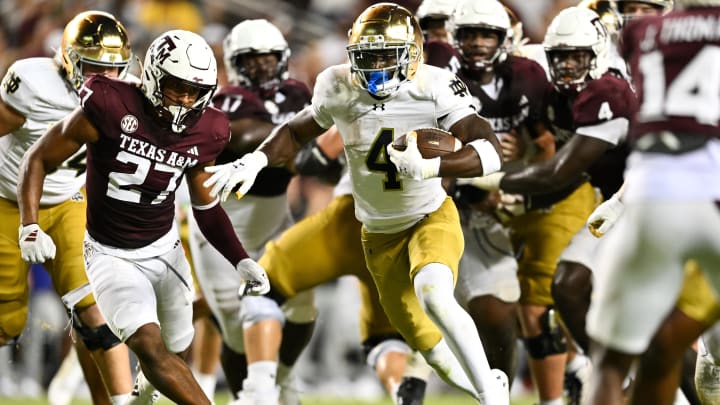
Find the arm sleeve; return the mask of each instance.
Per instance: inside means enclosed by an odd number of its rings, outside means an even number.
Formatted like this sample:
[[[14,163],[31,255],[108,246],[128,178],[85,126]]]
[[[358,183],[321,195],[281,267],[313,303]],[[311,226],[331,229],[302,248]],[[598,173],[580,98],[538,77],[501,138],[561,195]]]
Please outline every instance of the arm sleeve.
[[[198,207],[193,205],[193,215],[202,233],[212,246],[217,250],[235,267],[241,260],[249,257],[242,244],[235,233],[230,220],[217,199],[214,202],[207,206]]]

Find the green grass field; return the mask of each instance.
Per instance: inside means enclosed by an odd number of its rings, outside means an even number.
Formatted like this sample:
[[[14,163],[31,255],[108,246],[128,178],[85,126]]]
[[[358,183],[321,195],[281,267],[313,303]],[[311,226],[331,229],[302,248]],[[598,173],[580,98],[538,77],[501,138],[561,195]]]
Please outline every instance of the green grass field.
[[[357,401],[344,399],[332,398],[309,397],[303,399],[303,405],[392,405],[392,401],[388,398],[381,401]],[[476,402],[466,396],[456,395],[431,395],[425,400],[424,405],[476,405]],[[16,399],[0,398],[0,405],[45,405],[49,403],[46,399]],[[225,405],[230,400],[228,395],[219,394],[215,398],[216,405]],[[532,398],[527,400],[513,401],[511,405],[531,405],[533,402]],[[91,401],[73,401],[71,405],[90,405]],[[168,405],[173,403],[167,400],[161,400],[158,405]]]

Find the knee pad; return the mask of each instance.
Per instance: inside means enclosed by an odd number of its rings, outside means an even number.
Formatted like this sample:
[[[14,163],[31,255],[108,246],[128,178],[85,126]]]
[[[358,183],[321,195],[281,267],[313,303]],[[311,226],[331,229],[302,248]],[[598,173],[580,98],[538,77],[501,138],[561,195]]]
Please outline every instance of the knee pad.
[[[541,316],[540,320],[542,331],[540,335],[523,339],[529,356],[535,359],[542,359],[548,356],[567,352],[567,343],[565,337],[556,320],[554,310],[550,308]]]
[[[170,337],[163,337],[163,340],[168,351],[172,353],[181,353],[186,351],[190,346],[193,340],[194,336],[194,329],[192,328],[188,330],[181,336],[173,336],[173,340],[170,340]]]
[[[274,319],[279,321],[284,324],[285,318],[278,304],[273,300],[263,296],[246,296],[241,299],[240,310],[240,314],[243,324],[250,324],[264,320]]]
[[[309,323],[316,320],[318,312],[314,302],[314,297],[313,290],[307,290],[309,291],[304,291],[287,300],[281,307],[285,317],[289,322],[298,323]]]
[[[73,326],[80,336],[88,350],[93,351],[99,349],[105,350],[106,351],[121,343],[120,339],[114,334],[106,324],[94,328],[84,325],[80,320],[76,313],[73,310],[72,314],[73,320]]]
[[[386,353],[393,352],[406,353],[410,353],[411,349],[403,339],[398,334],[393,334],[368,338],[363,344],[363,350],[366,357],[366,363],[374,369],[379,358]]]

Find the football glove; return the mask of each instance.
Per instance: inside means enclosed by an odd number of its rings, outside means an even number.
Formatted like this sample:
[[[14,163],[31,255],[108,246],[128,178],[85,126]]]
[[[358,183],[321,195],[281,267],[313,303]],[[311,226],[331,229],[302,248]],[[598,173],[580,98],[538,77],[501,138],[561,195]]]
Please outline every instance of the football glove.
[[[207,167],[205,169],[206,172],[212,173],[211,177],[203,183],[203,187],[212,187],[209,196],[214,197],[221,194],[221,201],[225,201],[232,190],[239,182],[241,185],[237,193],[237,197],[240,198],[246,194],[252,186],[259,172],[268,165],[268,159],[266,154],[260,151],[256,151],[245,155],[231,163]]]
[[[506,223],[515,217],[525,214],[526,210],[524,196],[519,194],[507,194],[500,191],[499,201],[495,211],[497,217],[501,223]]]
[[[44,232],[37,224],[31,224],[19,227],[19,246],[21,250],[22,259],[30,263],[43,263],[49,259],[54,259],[56,254],[56,247],[51,237]]]
[[[505,174],[504,172],[496,172],[488,175],[484,176],[469,178],[458,178],[456,182],[458,186],[459,185],[470,185],[480,189],[486,190],[490,191],[499,190],[501,181]]]
[[[600,238],[612,228],[624,210],[624,205],[616,195],[613,195],[612,197],[598,206],[591,214],[588,218],[587,223],[588,229],[595,237]]]
[[[270,284],[266,273],[263,267],[253,260],[249,258],[245,258],[239,262],[236,266],[240,279],[240,287],[238,293],[241,297],[247,295],[264,295],[270,291]]]
[[[413,131],[406,135],[406,149],[403,151],[396,150],[390,143],[387,147],[387,151],[389,158],[396,167],[402,177],[411,178],[417,180],[421,180],[438,176],[440,165],[440,157],[436,157],[431,159],[423,159],[417,146],[417,134]]]

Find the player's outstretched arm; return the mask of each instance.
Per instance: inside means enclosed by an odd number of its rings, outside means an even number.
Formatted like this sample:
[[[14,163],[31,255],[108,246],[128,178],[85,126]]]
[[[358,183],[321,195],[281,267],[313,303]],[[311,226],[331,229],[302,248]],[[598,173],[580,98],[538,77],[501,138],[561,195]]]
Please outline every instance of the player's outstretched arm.
[[[526,194],[538,194],[547,193],[559,190],[577,181],[589,167],[609,149],[613,147],[612,144],[596,138],[576,134],[555,155],[551,160],[530,164],[518,172],[510,173],[499,172],[487,177],[482,177],[459,181],[459,184],[470,184],[476,187],[487,190],[494,190],[501,189],[509,193]]]
[[[212,174],[202,185],[210,189],[210,196],[214,197],[220,195],[222,201],[225,201],[232,190],[237,184],[241,184],[238,193],[238,197],[243,197],[252,186],[259,171],[268,166],[279,166],[289,164],[303,145],[327,130],[318,125],[312,115],[311,107],[307,107],[287,122],[275,128],[268,138],[254,151],[233,162],[222,165],[206,167],[204,170]]]
[[[226,213],[219,203],[217,197],[210,196],[210,191],[203,184],[211,175],[203,169],[209,165],[203,165],[191,169],[187,174],[187,180],[193,211],[194,218],[204,236],[211,244],[216,249],[231,263],[236,267],[242,286],[240,294],[260,295],[265,294],[270,290],[269,281],[264,269],[252,260],[248,255],[234,231],[232,224]]]

